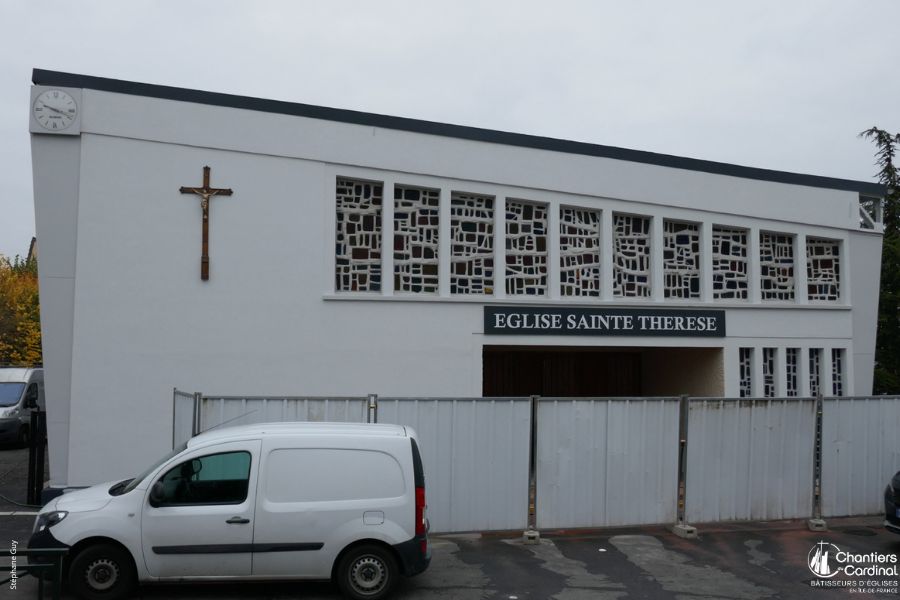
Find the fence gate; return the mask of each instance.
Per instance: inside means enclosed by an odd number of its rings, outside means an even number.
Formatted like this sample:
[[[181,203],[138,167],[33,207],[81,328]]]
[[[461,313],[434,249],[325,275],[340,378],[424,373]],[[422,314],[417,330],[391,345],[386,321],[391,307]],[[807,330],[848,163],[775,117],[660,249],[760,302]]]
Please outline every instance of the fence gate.
[[[537,485],[536,494],[537,524],[539,528],[595,527],[675,522],[677,488],[679,398],[542,398],[538,401],[537,422]]]

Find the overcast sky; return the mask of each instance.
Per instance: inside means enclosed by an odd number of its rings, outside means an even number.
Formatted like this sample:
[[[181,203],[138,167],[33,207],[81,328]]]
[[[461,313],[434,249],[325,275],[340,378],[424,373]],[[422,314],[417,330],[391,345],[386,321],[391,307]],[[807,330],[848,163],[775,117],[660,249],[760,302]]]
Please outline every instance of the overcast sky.
[[[873,147],[856,135],[872,125],[900,132],[900,80],[898,76],[900,0],[763,0],[495,1],[274,1],[0,0],[0,255],[26,254],[34,226],[28,119],[31,69],[38,68],[345,108],[589,142],[788,171],[874,181]]]

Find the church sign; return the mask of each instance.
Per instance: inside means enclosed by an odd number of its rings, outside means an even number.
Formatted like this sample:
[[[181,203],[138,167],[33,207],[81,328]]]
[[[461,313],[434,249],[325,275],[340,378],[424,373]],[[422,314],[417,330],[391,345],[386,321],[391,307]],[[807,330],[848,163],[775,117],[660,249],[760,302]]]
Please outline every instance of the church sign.
[[[484,311],[484,334],[489,335],[567,335],[614,336],[706,337],[725,337],[725,310],[698,310],[615,308],[550,307],[501,307],[485,306]]]

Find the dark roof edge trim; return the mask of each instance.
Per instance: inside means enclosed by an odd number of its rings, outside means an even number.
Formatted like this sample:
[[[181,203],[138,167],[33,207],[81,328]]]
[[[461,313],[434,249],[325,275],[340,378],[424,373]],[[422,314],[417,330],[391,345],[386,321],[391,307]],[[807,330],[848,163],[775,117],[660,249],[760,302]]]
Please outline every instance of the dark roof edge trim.
[[[120,80],[39,69],[33,69],[32,82],[37,85],[83,88],[103,91],[296,116],[506,145],[613,159],[743,178],[884,196],[886,191],[882,184],[772,170],[636,150],[458,125],[304,104]]]

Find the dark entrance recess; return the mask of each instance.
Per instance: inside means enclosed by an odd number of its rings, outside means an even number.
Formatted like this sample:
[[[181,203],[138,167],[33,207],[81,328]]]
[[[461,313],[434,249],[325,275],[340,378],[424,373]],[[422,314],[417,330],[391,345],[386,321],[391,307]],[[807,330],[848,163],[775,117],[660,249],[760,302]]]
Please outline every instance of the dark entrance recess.
[[[543,396],[584,397],[641,396],[641,367],[642,357],[640,351],[628,349],[605,349],[569,347],[533,347],[485,346],[483,350],[483,397],[539,395]]]

